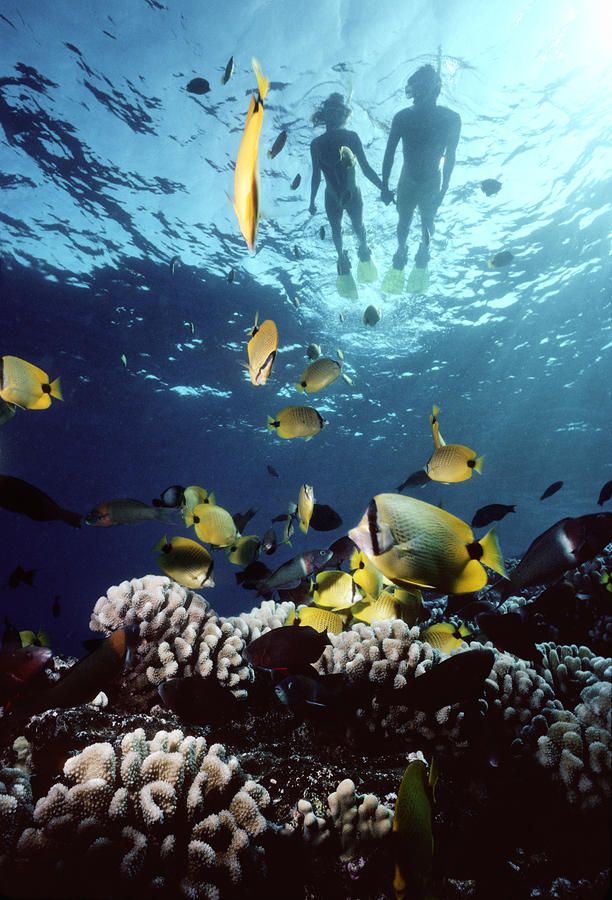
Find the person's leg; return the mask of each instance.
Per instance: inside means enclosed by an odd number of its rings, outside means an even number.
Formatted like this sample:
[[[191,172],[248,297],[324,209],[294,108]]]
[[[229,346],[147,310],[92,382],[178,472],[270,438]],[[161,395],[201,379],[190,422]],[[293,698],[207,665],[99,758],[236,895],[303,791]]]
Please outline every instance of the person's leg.
[[[370,258],[370,252],[367,242],[365,228],[363,222],[363,202],[361,193],[359,188],[354,188],[351,192],[349,197],[345,205],[345,208],[349,216],[355,234],[359,242],[358,253],[360,260],[366,260]]]
[[[342,222],[342,205],[335,193],[328,188],[325,189],[325,208],[331,230],[333,240],[338,256],[338,262],[340,263],[343,257]]]
[[[403,168],[397,187],[396,202],[398,214],[397,235],[398,247],[393,259],[393,266],[397,269],[402,269],[406,266],[407,257],[406,244],[412,220],[417,203],[417,192],[415,183],[406,174]]]
[[[421,241],[415,257],[415,265],[420,268],[425,268],[429,260],[429,253],[430,239],[435,230],[435,217],[438,206],[438,200],[440,189],[440,179],[438,175],[436,178],[424,185],[420,195],[418,204],[421,224]]]

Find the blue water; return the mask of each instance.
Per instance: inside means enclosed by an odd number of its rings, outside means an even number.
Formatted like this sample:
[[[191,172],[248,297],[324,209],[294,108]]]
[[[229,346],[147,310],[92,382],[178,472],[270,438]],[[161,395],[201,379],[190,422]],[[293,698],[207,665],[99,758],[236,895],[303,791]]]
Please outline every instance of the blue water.
[[[498,525],[504,554],[519,555],[536,535],[561,517],[595,511],[600,486],[611,477],[612,294],[610,254],[612,127],[609,111],[612,47],[609,9],[599,0],[391,3],[314,0],[310,4],[141,0],[46,4],[3,1],[0,5],[1,354],[17,355],[62,378],[65,400],[42,412],[21,411],[0,429],[0,471],[32,481],[66,507],[85,513],[102,500],[128,496],[149,501],[171,483],[202,484],[231,512],[259,508],[247,530],[262,534],[304,482],[313,483],[318,501],[337,508],[348,529],[358,521],[372,494],[393,489],[431,455],[428,413],[438,403],[445,440],[464,443],[486,456],[483,475],[460,485],[430,485],[414,494],[469,520],[478,506],[514,502],[518,510]],[[332,90],[351,95],[352,119],[372,165],[379,173],[391,118],[405,103],[405,78],[424,62],[434,62],[442,46],[442,103],[461,113],[463,128],[450,189],[438,216],[428,296],[393,298],[374,286],[361,286],[359,301],[344,300],[335,291],[335,256],[323,212],[309,217],[311,112]],[[158,523],[104,529],[43,524],[1,510],[0,607],[20,628],[47,626],[55,647],[78,652],[94,602],[111,584],[156,570],[153,548],[166,529]],[[261,177],[263,212],[256,256],[249,256],[232,210],[233,168],[254,79],[250,57],[256,56],[272,82],[262,134]],[[266,431],[266,416],[300,399],[292,386],[307,363],[305,347],[314,340],[331,356],[341,347],[352,386],[341,380],[310,401],[330,423],[313,441],[282,441]],[[245,379],[246,334],[257,313],[279,325],[280,349],[271,381],[256,389]],[[361,178],[366,226],[381,277],[395,249],[396,209],[380,204],[374,187]],[[235,570],[217,553],[215,589],[202,592],[220,613],[251,608],[256,597],[234,586]],[[346,530],[295,537],[293,551],[280,551],[268,561],[275,566],[292,553],[330,542]],[[35,585],[13,591],[3,585],[16,565],[38,569]],[[515,255],[512,266],[492,273],[486,261],[502,248]],[[287,146],[273,162],[264,154],[282,127],[289,131]],[[208,78],[212,92],[198,98],[184,89],[195,76]],[[362,326],[363,309],[373,302],[383,313],[375,330]],[[500,178],[503,190],[488,199],[477,186],[483,178]],[[564,479],[562,491],[543,503],[537,499],[549,482]],[[237,70],[226,87],[219,80],[230,54]],[[62,616],[51,618],[51,602],[59,594]],[[418,243],[417,221],[408,242],[411,257]],[[168,261],[177,254],[182,264],[172,276]],[[348,223],[345,244],[357,259]],[[297,192],[288,188],[297,173],[303,177]],[[279,480],[267,475],[267,463],[279,470]],[[224,279],[231,266],[237,271],[233,285]],[[399,150],[391,184],[400,173]]]

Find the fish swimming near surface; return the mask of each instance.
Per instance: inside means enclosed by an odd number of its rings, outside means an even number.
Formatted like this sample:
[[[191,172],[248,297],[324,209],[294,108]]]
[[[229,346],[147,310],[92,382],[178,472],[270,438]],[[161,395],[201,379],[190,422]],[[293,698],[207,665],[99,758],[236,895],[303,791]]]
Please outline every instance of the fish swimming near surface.
[[[272,629],[249,643],[245,648],[244,655],[251,664],[258,667],[272,669],[290,669],[294,667],[302,667],[315,662],[320,658],[326,646],[330,644],[328,636],[310,627],[299,627],[294,624]]]
[[[7,404],[12,404],[30,410],[39,410],[48,408],[51,404],[51,399],[64,400],[59,377],[51,382],[46,372],[36,366],[17,357],[11,356],[1,356],[0,361],[0,398]]]
[[[338,528],[344,523],[339,514],[330,506],[326,504],[320,504],[315,502],[310,522],[310,527],[317,531],[330,531]]]
[[[194,725],[211,725],[230,721],[235,722],[248,708],[248,704],[238,699],[230,689],[222,686],[217,678],[205,678],[200,675],[194,675],[168,679],[158,686],[158,693],[165,707],[175,712],[180,719]]]
[[[267,468],[268,473],[273,477],[279,478],[279,474],[277,470],[272,466],[268,464],[266,468]]]
[[[176,270],[181,264],[180,256],[176,255],[171,258],[169,265],[171,275],[174,275]]]
[[[204,587],[214,587],[213,570],[213,559],[206,547],[191,539],[180,536],[174,536],[169,542],[165,536],[153,547],[159,554],[157,562],[163,572],[182,586],[195,590]]]
[[[170,509],[178,509],[182,508],[185,502],[185,488],[179,485],[172,485],[161,492],[160,497],[152,500],[152,505],[156,507],[162,507]]]
[[[234,282],[235,278],[235,270],[231,267],[226,276],[226,281],[228,284],[232,284]]]
[[[226,85],[229,81],[233,75],[235,66],[234,62],[234,58],[235,57],[231,56],[228,61],[225,68],[223,75],[221,77],[221,84]]]
[[[508,266],[514,258],[514,255],[509,251],[500,251],[492,257],[488,263],[488,267],[491,269],[497,269]]]
[[[434,506],[401,494],[382,493],[373,498],[358,525],[349,531],[349,535],[375,566],[392,582],[401,586],[406,584],[453,593],[465,593],[479,590],[487,583],[486,565],[505,577],[503,557],[493,528],[481,540],[476,540],[469,525],[451,514]]]
[[[291,406],[281,409],[274,417],[268,416],[268,431],[274,431],[281,439],[291,439],[301,437],[309,440],[320,432],[326,424],[326,420],[314,408],[306,406]]]
[[[259,143],[264,114],[264,103],[269,87],[269,81],[263,75],[257,60],[253,59],[252,64],[257,80],[258,87],[257,96],[251,96],[243,135],[239,149],[235,167],[233,204],[240,228],[250,251],[254,252],[260,215],[260,198],[258,161]]]
[[[314,343],[308,345],[306,352],[306,356],[310,359],[314,360],[318,359],[321,355],[321,346]]]
[[[367,326],[373,327],[380,321],[381,315],[380,310],[376,307],[372,305],[369,305],[364,312],[363,317],[363,324]]]
[[[495,521],[501,520],[508,514],[515,511],[515,505],[491,504],[486,506],[479,508],[474,515],[471,522],[472,527],[484,527]]]
[[[284,147],[287,140],[288,135],[286,130],[282,130],[277,136],[273,143],[271,148],[267,152],[268,159],[273,159],[281,152]]]
[[[496,194],[500,191],[502,186],[501,182],[495,179],[484,179],[480,184],[481,189],[486,196],[491,196]]]
[[[297,174],[292,181],[290,185],[290,189],[293,190],[297,190],[301,183],[301,174]]]
[[[597,503],[602,507],[612,496],[612,479],[604,484],[600,491]]]
[[[322,225],[319,229],[319,236],[321,240],[325,240],[326,233],[325,231],[325,227]]]
[[[303,579],[311,576],[321,570],[327,564],[333,553],[326,549],[317,549],[304,552],[282,564],[270,575],[261,581],[259,587],[263,588],[268,591],[297,587]]]
[[[15,415],[16,409],[16,405],[13,403],[9,403],[5,402],[1,397],[0,400],[0,425],[2,425],[9,421]]]
[[[75,528],[80,528],[82,518],[80,514],[64,509],[37,487],[21,479],[6,475],[0,475],[0,506],[6,510],[24,515],[36,521],[61,521]]]
[[[564,481],[556,481],[547,487],[540,497],[540,501],[546,499],[550,497],[559,491],[563,487]]]
[[[405,481],[400,484],[396,490],[399,493],[406,488],[411,487],[421,487],[430,482],[429,476],[424,468],[423,468],[416,471],[407,477]]]
[[[14,589],[18,588],[20,584],[26,584],[30,586],[34,586],[34,577],[38,569],[26,570],[19,564],[10,574],[7,582],[8,586]]]
[[[160,520],[164,522],[178,523],[178,520],[174,510],[159,506],[152,506],[141,501],[128,498],[122,498],[103,502],[99,504],[90,511],[85,518],[85,523],[92,526],[107,527],[118,525],[139,524],[146,521]]]
[[[258,326],[256,317],[255,324],[251,332],[252,336],[247,345],[248,359],[247,367],[251,384],[258,386],[265,385],[271,373],[278,349],[278,332],[276,324],[271,320],[265,320]]]
[[[204,95],[210,91],[210,85],[207,79],[200,77],[196,77],[189,81],[189,82],[186,86],[186,90],[191,93],[198,95]]]
[[[295,385],[296,390],[300,392],[314,393],[322,390],[334,382],[340,376],[342,369],[341,363],[335,360],[324,357],[317,359],[308,366],[303,372],[299,380]]]

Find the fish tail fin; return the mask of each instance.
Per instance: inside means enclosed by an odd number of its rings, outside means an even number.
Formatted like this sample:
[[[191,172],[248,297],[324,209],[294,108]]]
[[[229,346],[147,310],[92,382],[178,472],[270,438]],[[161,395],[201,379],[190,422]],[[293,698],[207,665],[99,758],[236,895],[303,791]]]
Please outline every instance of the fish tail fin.
[[[259,63],[256,58],[252,58],[252,66],[257,79],[260,100],[264,100],[267,95],[269,88],[269,81],[263,74]]]
[[[180,510],[163,507],[155,507],[156,514],[156,518],[166,523],[175,524],[180,524]]]
[[[301,383],[295,383],[295,387],[298,392],[302,393],[304,392],[304,388]]]
[[[67,524],[71,526],[76,528],[80,528],[82,523],[82,517],[80,514],[73,512],[69,510],[61,510],[61,519]]]
[[[50,385],[50,393],[52,397],[58,400],[63,400],[63,395],[61,387],[61,381],[58,376]]]
[[[303,522],[300,522],[300,530],[305,534],[307,534],[309,529],[309,525]]]
[[[168,543],[166,534],[154,545],[153,549],[154,551],[161,552],[162,550],[167,544]]]
[[[506,571],[502,552],[497,539],[495,528],[491,528],[482,539],[481,538],[478,542],[483,552],[481,562],[499,574],[506,578],[508,577]]]
[[[273,431],[277,428],[278,428],[277,420],[270,416],[268,416],[267,419],[267,427],[269,431]]]
[[[482,468],[484,460],[484,455],[481,456],[477,458],[476,459],[474,465],[474,470],[480,474],[482,473]]]
[[[430,423],[433,424],[435,419],[436,419],[440,411],[439,407],[438,406],[434,404],[432,408],[432,413],[430,416]]]

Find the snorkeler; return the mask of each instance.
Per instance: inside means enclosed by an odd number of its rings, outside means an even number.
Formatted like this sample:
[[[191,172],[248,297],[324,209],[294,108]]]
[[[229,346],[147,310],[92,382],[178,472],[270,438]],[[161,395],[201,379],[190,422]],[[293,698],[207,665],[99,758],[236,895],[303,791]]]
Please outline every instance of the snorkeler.
[[[398,212],[397,238],[398,246],[392,265],[383,282],[383,291],[400,295],[404,287],[404,270],[407,260],[406,242],[414,211],[418,205],[421,222],[421,241],[415,259],[415,264],[408,278],[407,290],[417,293],[424,293],[429,285],[428,265],[430,237],[435,231],[434,218],[448,187],[455,162],[455,153],[461,131],[461,119],[457,113],[436,103],[441,87],[440,77],[432,65],[427,64],[419,68],[408,80],[405,94],[413,100],[413,105],[398,112],[393,119],[384,158],[382,171],[383,187],[380,198],[388,205],[394,199],[388,184],[397,146],[401,138],[403,147],[403,165],[397,187],[396,203]],[[440,161],[444,158],[441,184],[440,179]]]
[[[323,172],[325,180],[325,207],[338,257],[338,271],[337,288],[340,295],[357,298],[357,287],[351,273],[351,266],[347,251],[343,249],[342,230],[341,226],[344,210],[348,214],[359,243],[358,251],[359,261],[357,272],[358,281],[369,284],[377,279],[377,273],[367,242],[363,219],[363,205],[361,192],[356,183],[355,169],[358,162],[367,179],[382,191],[383,187],[381,180],[367,161],[358,133],[343,128],[351,112],[340,93],[332,93],[322,104],[312,117],[313,126],[324,125],[326,132],[311,142],[312,174],[310,205],[309,210],[312,216],[316,211],[315,201]]]

